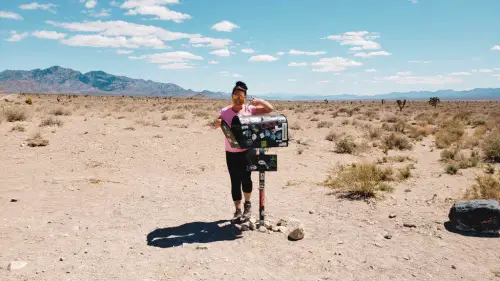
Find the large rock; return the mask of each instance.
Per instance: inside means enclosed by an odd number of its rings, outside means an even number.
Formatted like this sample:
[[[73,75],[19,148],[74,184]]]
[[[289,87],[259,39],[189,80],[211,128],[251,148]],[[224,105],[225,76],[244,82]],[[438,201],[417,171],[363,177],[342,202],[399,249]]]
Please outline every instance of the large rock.
[[[451,223],[458,229],[464,231],[489,232],[498,232],[500,229],[500,203],[495,200],[471,200],[473,201],[458,202],[453,205],[448,216]]]
[[[289,240],[293,241],[297,241],[303,239],[305,235],[305,230],[303,226],[302,225],[298,227],[297,227],[290,232],[288,236]]]

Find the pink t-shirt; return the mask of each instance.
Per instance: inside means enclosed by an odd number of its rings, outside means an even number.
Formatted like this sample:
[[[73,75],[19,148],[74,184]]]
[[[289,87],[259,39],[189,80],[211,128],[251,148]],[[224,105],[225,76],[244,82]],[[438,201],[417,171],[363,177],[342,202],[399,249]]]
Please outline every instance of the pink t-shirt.
[[[237,113],[233,111],[232,106],[227,106],[220,110],[220,116],[231,128],[231,123],[234,116],[242,116],[255,115],[256,111],[257,108],[254,106],[250,106],[244,105],[242,109]],[[233,152],[240,152],[245,151],[248,149],[244,149],[232,148],[230,144],[226,138],[224,136],[225,143],[225,147],[226,151]]]

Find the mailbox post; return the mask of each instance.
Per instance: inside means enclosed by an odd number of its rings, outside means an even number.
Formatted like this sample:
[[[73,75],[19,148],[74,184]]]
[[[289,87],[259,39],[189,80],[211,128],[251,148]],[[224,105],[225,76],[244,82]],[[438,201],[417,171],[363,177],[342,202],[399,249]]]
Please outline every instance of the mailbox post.
[[[242,148],[255,149],[256,153],[252,153],[247,168],[250,171],[259,171],[259,224],[264,226],[265,212],[264,208],[265,190],[265,172],[277,171],[277,155],[273,154],[265,154],[265,149],[272,147],[288,147],[288,123],[285,115],[252,115],[250,116],[236,116],[232,119],[231,126],[223,120],[221,126],[223,132],[232,147],[237,148]]]

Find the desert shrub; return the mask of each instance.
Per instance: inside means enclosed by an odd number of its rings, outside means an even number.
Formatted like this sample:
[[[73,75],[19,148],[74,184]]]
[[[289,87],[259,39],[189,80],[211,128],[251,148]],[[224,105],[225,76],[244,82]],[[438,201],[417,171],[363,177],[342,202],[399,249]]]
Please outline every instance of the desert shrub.
[[[367,134],[370,139],[370,140],[374,140],[380,138],[382,134],[382,130],[379,128],[370,128],[367,130]]]
[[[471,186],[467,189],[464,197],[469,200],[478,199],[489,199],[500,200],[500,180],[491,175],[484,175],[482,176],[477,176],[475,180],[476,182]]]
[[[164,121],[168,120],[168,116],[166,115],[162,115],[161,120]]]
[[[445,121],[442,125],[437,131],[435,135],[436,139],[436,146],[439,148],[446,148],[455,143],[458,143],[464,133],[464,125],[458,121],[453,120],[449,121]]]
[[[54,109],[49,113],[54,115],[56,116],[71,115],[71,112],[68,110],[61,107]]]
[[[8,122],[24,121],[28,118],[28,114],[26,110],[24,108],[20,107],[9,107],[5,109],[4,108],[3,114]]]
[[[322,121],[318,123],[317,126],[319,128],[330,128],[333,124],[332,122],[326,121]]]
[[[316,122],[320,120],[316,117],[313,117],[309,120],[315,122]]]
[[[485,173],[488,174],[494,174],[495,172],[495,167],[493,165],[489,164],[485,167]]]
[[[336,132],[332,131],[324,138],[329,141],[334,141],[338,138],[338,134]]]
[[[451,150],[446,149],[442,150],[440,156],[442,161],[449,161],[454,160],[456,156],[459,151],[459,150],[455,148],[456,149],[449,149]]]
[[[399,178],[402,180],[410,178],[412,175],[411,170],[413,166],[414,165],[408,165],[406,166],[398,169],[399,174]]]
[[[57,118],[49,117],[44,119],[43,119],[39,126],[41,127],[46,126],[56,126],[61,127],[63,125],[63,121]]]
[[[301,130],[301,127],[299,123],[296,122],[294,123],[290,126],[290,129],[295,130]]]
[[[409,150],[413,147],[408,138],[404,135],[400,133],[391,133],[391,134],[384,137],[382,141],[383,141],[383,145],[386,150],[396,149],[403,150]]]
[[[42,134],[38,130],[32,137],[27,140],[28,142],[28,146],[32,147],[36,147],[47,146],[49,143],[49,141],[43,138]]]
[[[31,98],[27,98],[25,101],[26,104],[32,105],[32,99]]]
[[[474,136],[479,137],[481,137],[485,135],[488,130],[488,127],[484,125],[479,125],[481,126],[477,126],[474,130]]]
[[[458,172],[458,168],[456,166],[452,165],[447,165],[445,169],[445,171],[447,174],[454,175]]]
[[[392,175],[394,171],[390,168],[383,168],[371,163],[360,163],[362,164],[344,165],[337,166],[328,176],[324,183],[328,187],[341,190],[347,192],[347,196],[354,199],[359,199],[372,197],[376,196],[377,192],[381,190],[387,191],[391,191],[393,188],[386,183],[393,180]]]
[[[177,113],[173,115],[172,118],[175,119],[185,119],[185,114],[183,113]]]
[[[471,117],[473,113],[472,111],[460,111],[460,112],[456,114],[453,116],[453,120],[460,121],[467,123],[469,123],[471,119]]]
[[[336,153],[345,154],[353,154],[357,146],[355,142],[353,140],[351,136],[346,136],[336,141],[336,145],[335,150]]]
[[[14,131],[20,132],[24,132],[26,131],[24,126],[20,124],[17,124],[13,126],[11,130],[11,132]]]
[[[483,152],[487,161],[494,162],[500,162],[500,134],[497,130],[497,132],[491,134],[485,139],[483,144],[482,147]]]

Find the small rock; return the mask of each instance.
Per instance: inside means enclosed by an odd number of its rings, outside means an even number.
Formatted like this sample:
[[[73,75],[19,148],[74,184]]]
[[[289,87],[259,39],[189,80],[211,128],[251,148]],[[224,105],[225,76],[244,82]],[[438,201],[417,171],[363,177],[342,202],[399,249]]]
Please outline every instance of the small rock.
[[[409,260],[410,258],[406,256],[401,257],[406,260]]]
[[[287,230],[288,229],[284,226],[278,226],[278,232],[285,233]]]
[[[390,213],[389,216],[389,218],[395,218],[396,216],[396,214],[392,213]]]
[[[277,226],[286,226],[288,225],[288,221],[283,219],[280,219],[277,224]]]
[[[406,189],[403,191],[407,192],[411,192],[411,189]]]
[[[25,147],[26,144],[25,143],[21,143],[20,146],[21,147]]]
[[[259,231],[265,233],[263,232],[267,232],[267,228],[264,226],[260,226],[259,229]]]
[[[10,262],[7,268],[7,269],[11,271],[14,270],[19,270],[23,268],[27,265],[27,262],[21,261],[13,261],[11,262]]]
[[[451,269],[456,269],[456,266],[454,265],[450,266],[453,268]]]
[[[337,244],[342,245],[340,244],[344,244],[344,241],[338,241]]]
[[[384,237],[386,239],[392,239],[392,235],[390,234],[385,234]]]
[[[250,224],[251,223],[256,224],[257,221],[256,218],[252,217],[249,219]]]
[[[250,220],[249,225],[251,231],[252,229],[252,231],[256,229],[256,224],[251,222]]]
[[[300,226],[291,231],[290,234],[288,236],[289,240],[296,241],[303,239],[305,235],[305,231],[303,227],[301,226]]]
[[[403,226],[405,227],[412,228],[416,228],[416,224],[410,223],[404,223]]]
[[[414,277],[416,277],[418,276],[414,273],[412,273],[413,278]]]
[[[11,199],[10,202],[18,202],[18,199]]]
[[[207,250],[208,248],[208,246],[204,245],[199,245],[194,249],[199,250]]]
[[[314,214],[316,212],[312,211],[309,211],[309,214]]]
[[[273,226],[270,222],[266,220],[264,223],[264,225],[267,229],[271,230]]]
[[[63,261],[63,258],[60,258],[59,261]]]
[[[279,226],[272,226],[271,230],[274,232],[278,232],[279,230]]]

